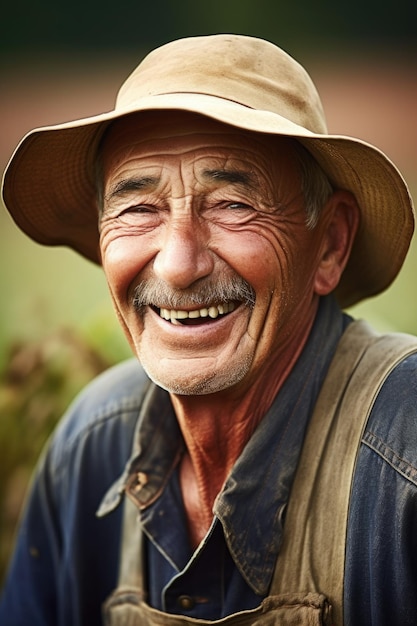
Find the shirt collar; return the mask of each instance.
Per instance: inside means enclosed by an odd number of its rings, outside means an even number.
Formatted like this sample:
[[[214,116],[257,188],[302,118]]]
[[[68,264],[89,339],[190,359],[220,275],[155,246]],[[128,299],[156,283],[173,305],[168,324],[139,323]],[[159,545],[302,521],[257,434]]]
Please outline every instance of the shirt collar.
[[[216,500],[214,512],[222,524],[226,541],[233,558],[243,577],[258,595],[267,595],[281,541],[286,505],[294,476],[308,419],[311,415],[322,383],[339,340],[348,321],[331,296],[322,299],[311,333],[303,351],[272,405],[237,461],[222,491]],[[147,392],[138,421],[132,453],[123,473],[106,494],[97,512],[97,516],[104,516],[118,506],[125,492],[142,509],[147,508],[161,495],[182,452],[184,445],[168,393],[152,384]]]
[[[132,453],[122,474],[110,488],[105,495],[96,513],[97,517],[102,517],[114,510],[120,503],[125,493],[135,502],[140,509],[148,507],[160,496],[182,452],[184,446],[181,433],[173,410],[169,395],[166,391],[151,383],[144,398],[135,431]]]

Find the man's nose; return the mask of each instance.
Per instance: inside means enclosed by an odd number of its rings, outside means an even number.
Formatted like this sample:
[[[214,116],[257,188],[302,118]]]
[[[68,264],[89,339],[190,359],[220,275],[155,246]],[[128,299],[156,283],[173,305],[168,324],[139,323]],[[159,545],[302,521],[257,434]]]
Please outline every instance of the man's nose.
[[[157,276],[173,287],[180,289],[185,289],[199,279],[209,275],[213,270],[214,261],[213,254],[208,247],[208,234],[203,224],[199,223],[199,218],[187,215],[171,221],[164,226],[159,245],[159,250],[154,260],[153,270]]]

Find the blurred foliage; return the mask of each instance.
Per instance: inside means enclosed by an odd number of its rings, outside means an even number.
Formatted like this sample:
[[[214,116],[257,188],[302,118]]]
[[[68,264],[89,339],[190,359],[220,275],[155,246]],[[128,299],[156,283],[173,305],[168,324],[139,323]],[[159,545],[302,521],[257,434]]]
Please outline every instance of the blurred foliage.
[[[9,348],[5,364],[2,368],[0,382],[0,472],[2,479],[0,483],[0,582],[4,576],[13,544],[15,530],[33,467],[49,435],[75,395],[87,382],[112,364],[109,356],[110,352],[98,348],[99,344],[108,346],[107,329],[98,325],[89,342],[75,330],[63,329],[37,341],[16,341]],[[106,341],[100,342],[104,335]],[[112,354],[116,361],[116,352]]]

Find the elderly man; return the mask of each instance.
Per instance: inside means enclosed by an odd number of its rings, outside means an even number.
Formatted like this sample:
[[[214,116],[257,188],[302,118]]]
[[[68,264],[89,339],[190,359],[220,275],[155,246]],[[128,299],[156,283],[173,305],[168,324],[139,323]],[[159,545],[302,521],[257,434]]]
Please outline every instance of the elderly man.
[[[33,239],[48,245],[66,244],[103,266],[119,320],[137,358],[114,368],[89,385],[70,409],[40,461],[26,506],[0,610],[0,622],[6,625],[110,625],[263,624],[411,625],[417,622],[417,427],[417,341],[410,336],[378,336],[339,309],[385,289],[400,271],[413,231],[413,208],[402,176],[382,153],[357,139],[328,135],[319,98],[307,73],[282,50],[263,40],[240,36],[222,35],[175,41],[149,54],[121,87],[114,112],[32,132],[21,143],[5,172],[3,200],[19,226]]]

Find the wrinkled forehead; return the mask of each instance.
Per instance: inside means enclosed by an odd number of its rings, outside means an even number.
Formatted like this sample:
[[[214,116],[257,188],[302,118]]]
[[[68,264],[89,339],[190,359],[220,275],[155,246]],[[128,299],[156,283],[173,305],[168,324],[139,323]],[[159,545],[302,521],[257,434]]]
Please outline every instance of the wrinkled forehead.
[[[185,150],[191,153],[194,149],[202,155],[206,149],[208,156],[217,152],[231,157],[245,157],[256,162],[263,162],[265,168],[275,170],[277,166],[282,170],[293,171],[297,166],[294,151],[294,140],[287,137],[275,136],[243,130],[197,114],[179,111],[150,111],[143,113],[135,113],[114,121],[107,129],[100,146],[100,157],[105,173],[134,156],[143,158],[150,157],[157,159],[167,154],[183,156]]]

